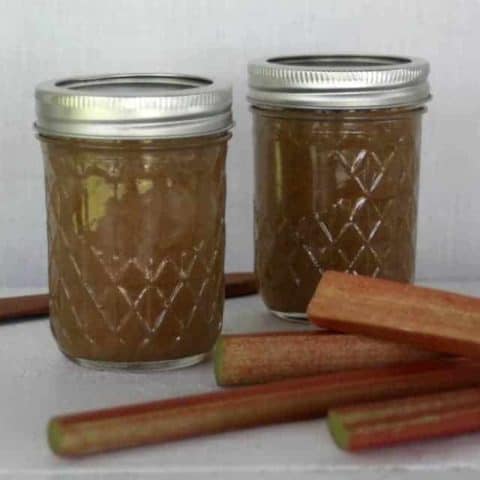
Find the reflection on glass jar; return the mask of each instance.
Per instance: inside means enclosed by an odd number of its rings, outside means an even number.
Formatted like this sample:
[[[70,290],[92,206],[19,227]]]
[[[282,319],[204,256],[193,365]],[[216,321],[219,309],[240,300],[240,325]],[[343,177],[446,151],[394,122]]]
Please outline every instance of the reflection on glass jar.
[[[326,93],[328,106],[321,103],[322,95],[317,89],[297,97],[294,89],[283,95],[280,86],[276,98],[270,89],[266,94],[259,86],[260,82],[274,81],[253,65],[251,72],[251,99],[253,105],[255,152],[255,246],[256,271],[263,300],[269,309],[285,318],[304,318],[306,307],[324,271],[329,269],[408,282],[414,278],[418,182],[422,105],[425,100],[412,99],[410,107],[408,99],[403,106],[386,108],[393,100],[386,97],[384,108],[354,108],[355,102],[362,102],[358,91],[352,96],[350,108],[335,108],[335,101],[346,101],[345,91],[335,100],[330,88]],[[331,61],[323,65],[317,61],[315,69],[309,64],[304,68],[343,74],[347,68],[357,68],[368,76],[371,72],[366,66],[349,59],[350,64],[344,60],[336,71]],[[287,67],[286,76],[291,75],[290,82],[305,80],[291,62],[285,64],[276,60],[272,64],[273,71]],[[363,101],[372,100],[368,90]],[[317,87],[321,92],[321,79]]]
[[[208,135],[175,138],[131,139],[83,139],[44,133],[40,127],[46,175],[51,323],[53,332],[62,351],[69,357],[85,365],[115,368],[171,368],[199,362],[211,350],[221,329],[224,297],[223,267],[224,263],[225,157],[230,134],[226,131]]]

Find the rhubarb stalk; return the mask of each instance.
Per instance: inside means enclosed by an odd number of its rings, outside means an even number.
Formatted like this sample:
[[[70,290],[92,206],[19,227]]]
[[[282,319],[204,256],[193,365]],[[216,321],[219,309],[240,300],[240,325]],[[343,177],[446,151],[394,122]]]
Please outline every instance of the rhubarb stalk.
[[[423,439],[440,437],[461,434],[480,430],[480,388],[475,388],[378,402],[330,410],[328,414],[328,424],[333,437],[338,446],[346,450],[355,451],[377,447],[383,447]]]
[[[250,272],[234,272],[230,273],[225,273],[225,298],[231,298],[255,294],[258,292],[258,287],[256,279],[255,274]]]
[[[395,367],[368,369],[338,373],[329,373],[317,376],[286,380],[265,384],[187,397],[57,417],[50,421],[48,429],[49,442],[53,451],[59,455],[74,456],[161,442],[249,427],[318,417],[324,415],[329,408],[354,403],[470,386],[480,385],[480,366],[461,361],[444,359]]]
[[[0,321],[4,320],[17,319],[27,317],[43,316],[48,315],[49,311],[48,299],[48,295],[42,294],[40,295],[33,295],[20,297],[0,298]]]
[[[330,329],[347,333],[356,333],[377,338],[415,345],[428,350],[480,358],[480,299],[412,285],[336,272],[325,272],[308,307],[308,317],[316,325]]]
[[[222,335],[216,345],[214,358],[216,382],[220,385],[243,385],[268,382],[281,379],[315,375],[326,372],[375,367],[383,367],[398,364],[402,364],[434,358],[440,356],[436,353],[426,352],[413,347],[358,336],[329,334],[322,332],[276,332],[272,333],[232,335]]]

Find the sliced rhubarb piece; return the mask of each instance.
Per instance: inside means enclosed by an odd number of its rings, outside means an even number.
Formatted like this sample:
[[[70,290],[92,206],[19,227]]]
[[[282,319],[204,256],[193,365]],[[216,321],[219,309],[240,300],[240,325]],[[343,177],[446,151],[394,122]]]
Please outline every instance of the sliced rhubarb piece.
[[[222,335],[216,345],[214,359],[216,380],[219,385],[242,385],[262,383],[288,378],[316,375],[327,372],[375,367],[382,367],[419,361],[439,357],[437,353],[428,352],[409,346],[353,335],[328,334],[324,332],[276,332],[270,333],[231,335]]]
[[[384,280],[329,271],[324,274],[308,308],[308,318],[316,325],[341,332],[355,333],[396,342],[412,344],[430,350],[480,358],[480,299],[447,292]]]
[[[328,424],[333,437],[338,446],[346,450],[355,451],[378,447],[384,447],[424,439],[455,435],[480,430],[480,388],[474,388],[377,402],[329,410],[328,415]]]
[[[287,380],[272,383],[161,401],[57,417],[50,421],[48,429],[49,444],[56,454],[68,456],[85,455],[110,450],[163,442],[235,429],[318,417],[324,415],[329,408],[364,401],[369,401],[470,386],[480,385],[480,366],[462,361],[444,359],[395,367],[368,369]]]

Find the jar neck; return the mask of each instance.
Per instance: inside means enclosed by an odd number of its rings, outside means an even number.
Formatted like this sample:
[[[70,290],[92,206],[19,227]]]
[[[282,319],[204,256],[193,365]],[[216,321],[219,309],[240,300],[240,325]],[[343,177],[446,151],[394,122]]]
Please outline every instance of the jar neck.
[[[176,149],[202,147],[217,143],[223,143],[229,140],[232,135],[230,131],[226,131],[218,134],[192,137],[170,138],[134,139],[118,139],[112,138],[100,139],[54,136],[39,134],[36,136],[41,142],[71,147],[74,146],[85,149],[96,149],[147,150]]]
[[[355,120],[375,120],[408,117],[425,113],[427,109],[424,105],[418,106],[397,107],[377,109],[327,110],[315,109],[275,107],[252,105],[250,109],[252,113],[270,117],[283,118],[294,118],[308,120],[316,120],[320,119],[329,120],[344,120],[348,119]]]

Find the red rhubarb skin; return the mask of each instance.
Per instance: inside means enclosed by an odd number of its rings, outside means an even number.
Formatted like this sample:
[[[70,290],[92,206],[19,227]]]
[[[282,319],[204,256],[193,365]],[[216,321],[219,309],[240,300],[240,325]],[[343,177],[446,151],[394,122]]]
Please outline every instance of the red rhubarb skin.
[[[433,351],[455,354],[480,359],[480,299],[452,293],[379,279],[329,271],[324,274],[306,312],[310,321],[319,326],[340,332],[359,334],[397,342],[415,345]]]
[[[254,273],[248,272],[234,272],[230,273],[225,273],[225,297],[227,298],[242,297],[240,296],[252,295],[258,293],[258,286],[256,278]]]
[[[341,423],[348,436],[347,450],[354,451],[391,446],[398,444],[432,438],[456,435],[480,430],[480,388],[468,389],[392,400],[336,409],[328,413],[334,415]]]
[[[428,352],[409,346],[353,335],[343,335],[327,333],[323,331],[313,332],[280,332],[257,334],[223,335],[217,345],[215,357],[215,370],[218,385],[242,385],[268,382],[288,378],[316,375],[321,373],[353,369],[381,367],[420,361],[440,357],[437,353]]]
[[[341,405],[476,385],[480,384],[480,366],[452,360],[439,360],[404,366],[326,374],[319,376],[273,382],[269,384],[236,388],[236,389],[142,404],[57,417],[50,422],[51,447],[58,455],[73,456],[84,455],[103,451],[163,442],[247,427],[319,417],[324,415],[329,408]]]

